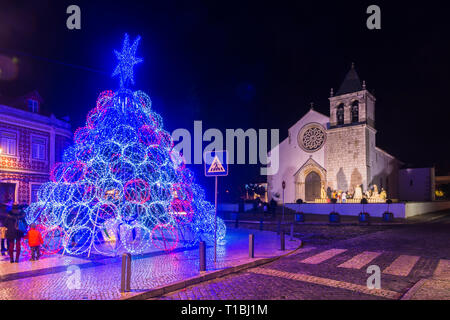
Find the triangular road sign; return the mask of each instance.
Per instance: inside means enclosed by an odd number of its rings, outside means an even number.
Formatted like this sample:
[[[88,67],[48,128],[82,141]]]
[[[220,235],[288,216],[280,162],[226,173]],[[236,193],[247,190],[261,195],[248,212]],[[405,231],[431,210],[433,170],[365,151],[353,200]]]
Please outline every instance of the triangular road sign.
[[[227,151],[215,151],[213,152],[205,152],[204,156],[205,170],[205,176],[209,177],[216,176],[228,176],[228,168]]]
[[[208,168],[208,173],[213,173],[226,172],[226,171],[219,159],[217,155],[214,158],[212,163],[209,169]]]

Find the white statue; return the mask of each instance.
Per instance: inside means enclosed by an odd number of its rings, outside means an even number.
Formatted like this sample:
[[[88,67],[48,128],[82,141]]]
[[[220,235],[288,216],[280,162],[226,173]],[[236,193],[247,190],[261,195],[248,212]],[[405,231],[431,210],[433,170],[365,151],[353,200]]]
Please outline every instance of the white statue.
[[[358,184],[355,188],[355,190],[353,198],[356,199],[361,199],[362,197],[362,187],[359,185]]]
[[[379,198],[379,194],[377,185],[374,185],[373,187],[373,191],[371,195],[371,198],[376,199],[377,199]]]
[[[387,198],[387,193],[385,189],[383,188],[381,188],[380,197],[382,200],[386,200]]]
[[[323,185],[322,184],[321,191],[321,199],[326,199],[327,197],[325,189]]]

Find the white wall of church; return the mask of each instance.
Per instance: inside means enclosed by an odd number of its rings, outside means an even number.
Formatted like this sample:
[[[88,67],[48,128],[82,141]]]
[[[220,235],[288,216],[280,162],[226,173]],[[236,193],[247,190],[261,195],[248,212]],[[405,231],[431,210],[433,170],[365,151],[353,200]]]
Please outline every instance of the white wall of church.
[[[375,138],[376,132],[373,130],[368,130],[368,156],[369,174],[368,185],[376,185],[380,193],[382,187],[386,190],[388,198],[398,199],[398,172],[400,164],[399,161],[389,154],[376,146],[376,142]]]
[[[298,145],[298,135],[301,129],[306,125],[312,123],[320,123],[325,129],[330,118],[326,116],[311,109],[308,113],[289,129],[288,137],[284,140],[275,148],[270,153],[279,152],[279,168],[278,173],[268,176],[268,196],[269,200],[273,198],[279,202],[282,202],[282,181],[286,181],[285,198],[285,203],[293,203],[301,196],[298,195],[300,186],[296,182],[296,174],[301,167],[311,158],[321,166],[325,167],[324,147],[315,152],[311,153],[305,151]]]

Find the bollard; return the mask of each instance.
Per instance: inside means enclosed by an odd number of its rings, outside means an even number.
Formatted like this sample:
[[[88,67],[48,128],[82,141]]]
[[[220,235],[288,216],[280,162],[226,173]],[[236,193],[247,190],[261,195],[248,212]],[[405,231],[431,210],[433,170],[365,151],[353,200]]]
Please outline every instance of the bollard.
[[[294,234],[294,225],[295,224],[291,223],[290,234],[290,241],[295,241],[293,240]]]
[[[254,258],[254,234],[249,234],[249,256],[250,258]]]
[[[384,212],[382,218],[383,221],[386,222],[393,222],[394,218],[393,213],[389,212]]]
[[[199,244],[199,271],[206,271],[206,246],[204,241],[200,241]]]
[[[263,231],[263,218],[261,218],[260,221],[260,229],[259,227],[260,231]]]
[[[281,246],[281,250],[284,251],[285,249],[285,234],[284,229],[283,232],[282,230],[280,234]]]
[[[121,293],[128,292],[132,289],[130,288],[131,276],[131,254],[129,253],[124,253],[122,256],[121,280],[121,287],[120,291]]]

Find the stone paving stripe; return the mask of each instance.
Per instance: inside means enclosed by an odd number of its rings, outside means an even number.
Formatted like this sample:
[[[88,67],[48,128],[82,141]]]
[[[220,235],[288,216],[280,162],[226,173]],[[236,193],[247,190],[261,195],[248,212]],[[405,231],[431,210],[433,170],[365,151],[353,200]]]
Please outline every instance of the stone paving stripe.
[[[305,274],[297,273],[293,273],[287,272],[264,268],[255,268],[247,271],[250,272],[271,276],[279,277],[287,279],[296,280],[309,283],[326,286],[343,289],[349,290],[354,292],[358,292],[369,295],[373,295],[389,299],[398,299],[401,297],[401,293],[389,290],[383,289],[370,289],[366,286],[325,278],[313,276]]]
[[[311,264],[318,264],[327,260],[333,257],[346,251],[348,251],[345,249],[331,249],[322,252],[311,257],[305,259],[301,261],[302,263]]]
[[[408,275],[414,266],[420,258],[419,256],[401,255],[395,259],[386,269],[384,269],[383,273],[388,274],[399,276],[408,276]]]
[[[444,259],[440,259],[438,264],[433,274],[433,277],[436,277],[450,280],[450,260]]]
[[[295,252],[295,255],[297,255],[311,251],[317,248],[315,247],[303,247],[299,249],[298,248]]]
[[[377,252],[365,251],[355,256],[349,260],[339,265],[338,267],[345,268],[356,269],[360,269],[368,264],[380,255],[381,255],[381,252]]]

